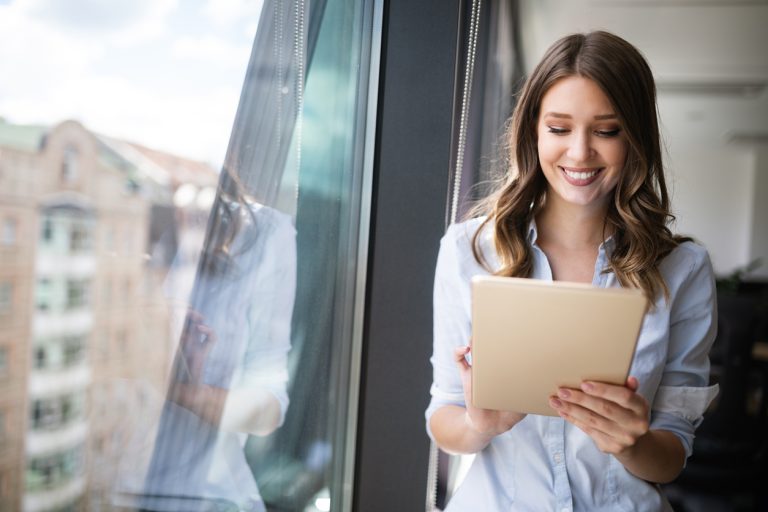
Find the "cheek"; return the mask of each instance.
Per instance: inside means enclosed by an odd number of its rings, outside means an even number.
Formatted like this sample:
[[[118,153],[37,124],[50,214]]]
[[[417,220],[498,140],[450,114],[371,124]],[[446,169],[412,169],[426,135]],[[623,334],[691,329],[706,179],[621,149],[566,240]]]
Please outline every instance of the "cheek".
[[[537,149],[540,163],[544,166],[558,160],[560,153],[558,149],[557,145],[545,140],[543,141],[540,139]]]

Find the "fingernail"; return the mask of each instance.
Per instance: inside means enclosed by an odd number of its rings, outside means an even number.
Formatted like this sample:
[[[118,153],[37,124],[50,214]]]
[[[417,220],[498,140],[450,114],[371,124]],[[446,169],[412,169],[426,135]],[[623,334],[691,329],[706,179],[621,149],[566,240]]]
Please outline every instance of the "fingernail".
[[[562,398],[566,398],[570,397],[571,393],[566,389],[561,389],[558,391],[558,395]]]
[[[558,408],[562,407],[562,402],[556,398],[551,398],[550,401],[551,405],[556,408]]]
[[[581,388],[585,391],[591,391],[594,389],[594,385],[592,383],[588,382],[584,382],[581,384]]]

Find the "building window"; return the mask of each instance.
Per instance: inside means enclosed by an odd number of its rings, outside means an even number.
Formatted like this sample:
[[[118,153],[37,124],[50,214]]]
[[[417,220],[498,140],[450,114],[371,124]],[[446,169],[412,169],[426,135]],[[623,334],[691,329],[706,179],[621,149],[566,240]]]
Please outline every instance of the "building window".
[[[48,243],[52,242],[53,236],[53,220],[49,217],[45,217],[43,221],[42,232],[41,234],[43,242]]]
[[[35,296],[37,310],[43,312],[51,310],[51,303],[52,287],[51,280],[47,278],[42,278],[37,281],[37,287]]]
[[[66,183],[74,182],[78,176],[78,150],[72,146],[69,146],[64,149],[61,172],[62,181]]]
[[[36,369],[44,369],[47,365],[47,351],[45,347],[37,347],[35,350],[34,364]]]
[[[7,218],[3,220],[2,233],[2,244],[6,246],[10,246],[15,245],[17,238],[17,230],[18,224],[16,220],[17,219]]]
[[[75,420],[83,417],[84,407],[84,396],[81,392],[77,394],[71,394],[53,398],[35,400],[32,407],[31,416],[31,422],[33,430],[55,430],[65,426]]]
[[[8,369],[8,351],[6,347],[0,347],[0,377],[6,376]]]
[[[87,307],[89,303],[89,280],[67,280],[67,288],[66,309],[69,310]]]
[[[63,345],[63,362],[65,367],[72,366],[82,361],[84,354],[84,345],[82,337],[77,336],[75,337],[70,337],[64,338],[62,345]]]
[[[89,227],[86,222],[80,221],[73,221],[70,233],[70,252],[81,252],[89,250],[91,246],[91,239]]]
[[[13,305],[13,284],[7,281],[3,281],[5,282],[0,282],[0,315],[8,314],[12,311]]]
[[[81,474],[83,469],[83,446],[81,445],[64,452],[41,457],[32,458],[28,463],[26,475],[26,488],[31,491],[57,487],[71,480]]]

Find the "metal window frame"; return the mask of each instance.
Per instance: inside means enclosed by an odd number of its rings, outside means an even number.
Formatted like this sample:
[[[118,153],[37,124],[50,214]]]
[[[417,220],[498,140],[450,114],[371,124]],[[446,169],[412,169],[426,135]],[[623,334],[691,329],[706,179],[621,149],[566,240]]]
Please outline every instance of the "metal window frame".
[[[432,349],[432,294],[434,269],[441,236],[444,232],[451,172],[451,144],[454,120],[457,61],[463,5],[462,0],[389,0],[384,7],[370,235],[360,380],[360,392],[352,509],[362,511],[417,510],[425,504],[430,443],[425,431],[424,412],[428,402],[432,372],[429,360]]]

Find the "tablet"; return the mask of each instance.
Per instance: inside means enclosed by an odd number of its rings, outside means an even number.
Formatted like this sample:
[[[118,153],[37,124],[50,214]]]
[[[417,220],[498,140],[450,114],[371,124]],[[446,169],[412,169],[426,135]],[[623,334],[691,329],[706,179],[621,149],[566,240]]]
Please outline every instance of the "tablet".
[[[646,299],[640,289],[600,288],[585,284],[489,276],[475,276],[472,281],[472,402],[477,407],[553,416],[558,415],[549,405],[549,398],[561,387],[579,388],[582,381],[591,380],[624,385],[627,378],[646,308]]]

